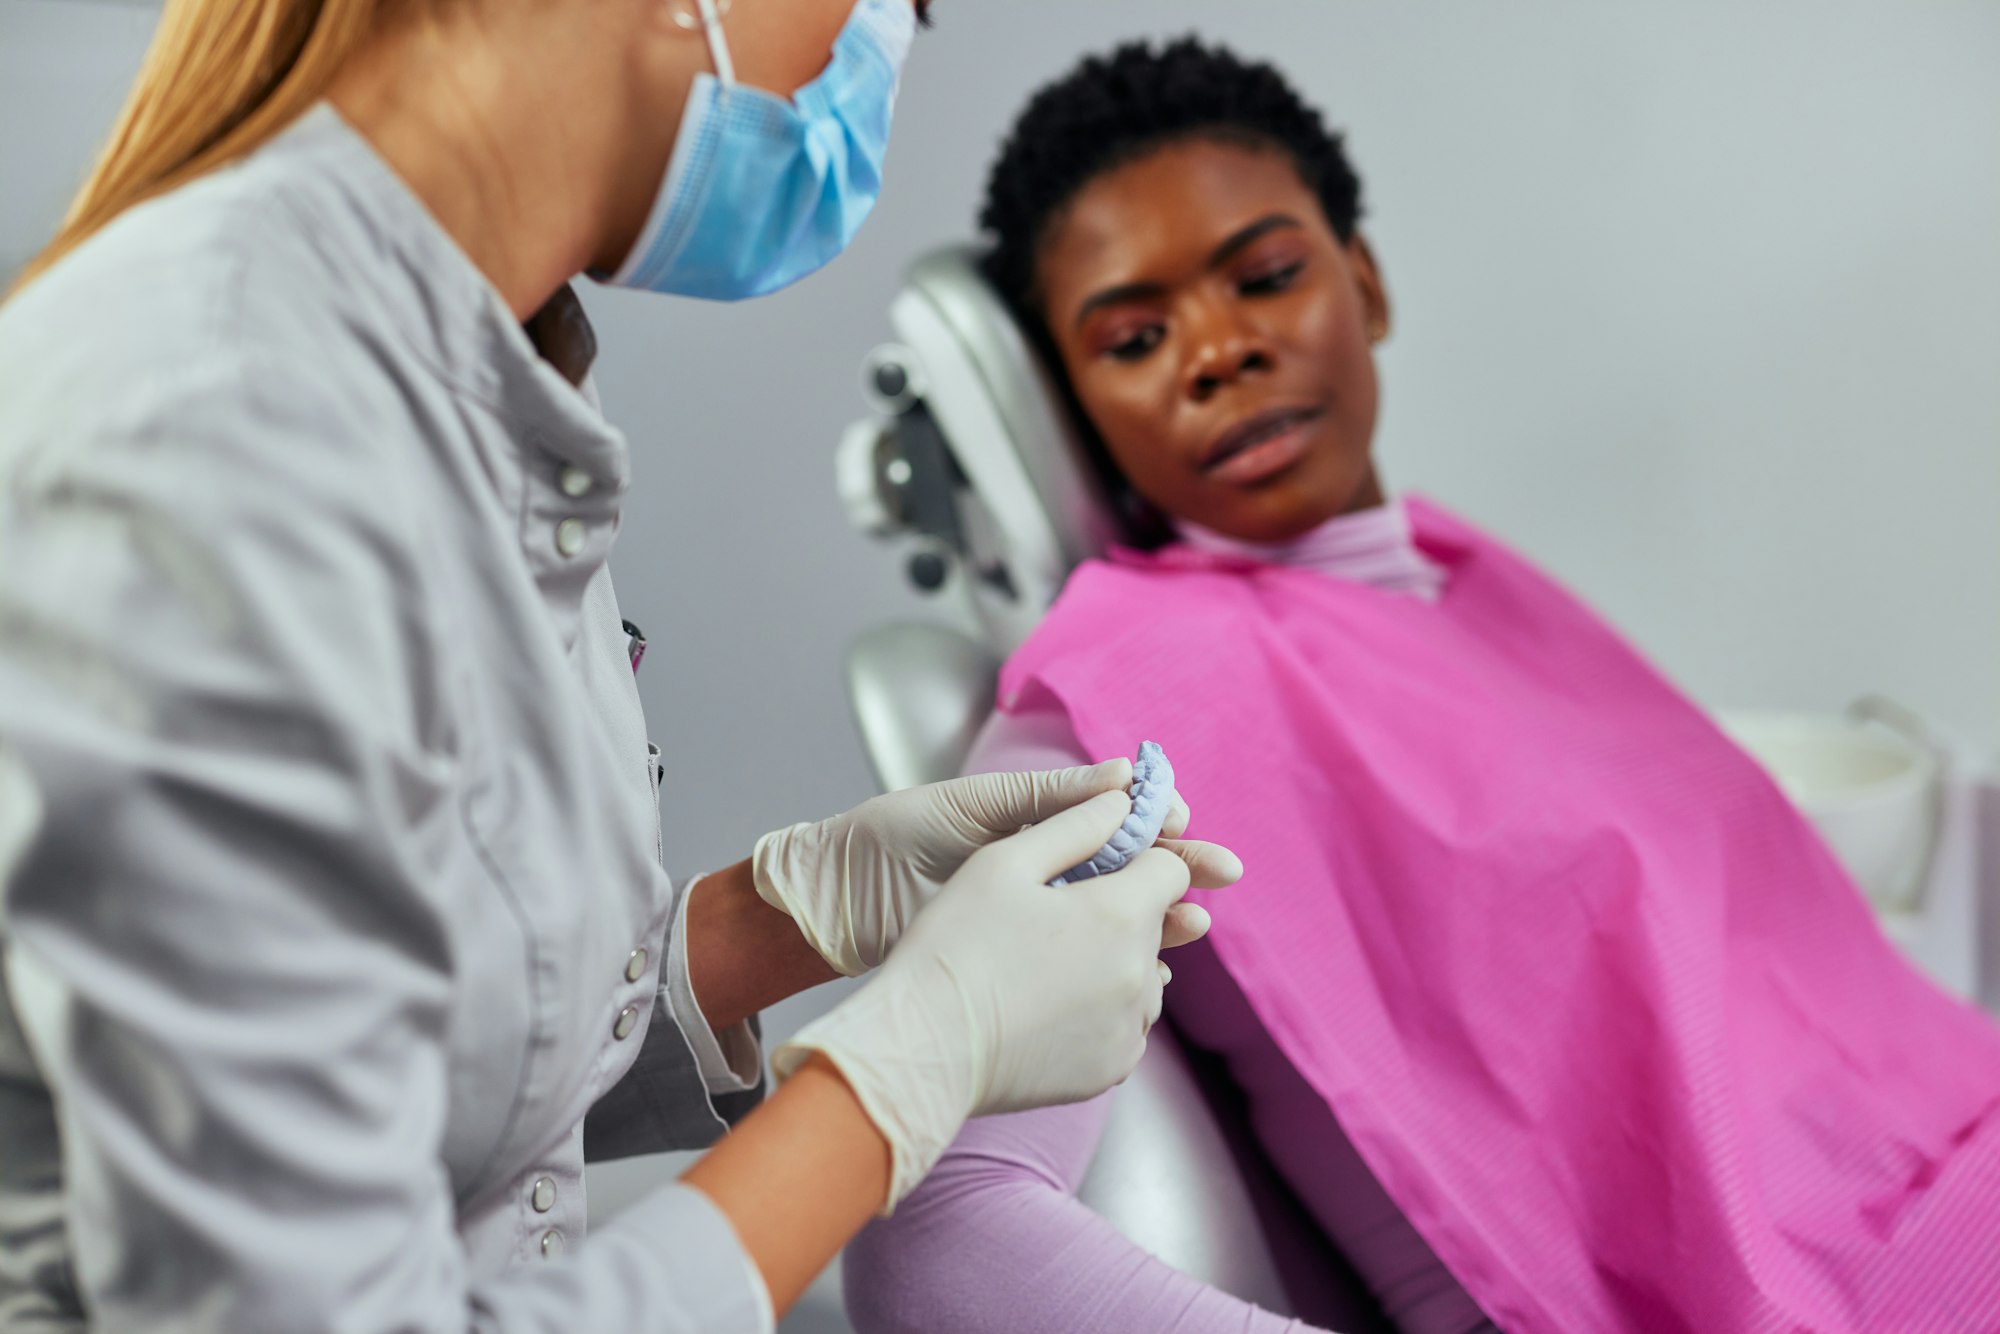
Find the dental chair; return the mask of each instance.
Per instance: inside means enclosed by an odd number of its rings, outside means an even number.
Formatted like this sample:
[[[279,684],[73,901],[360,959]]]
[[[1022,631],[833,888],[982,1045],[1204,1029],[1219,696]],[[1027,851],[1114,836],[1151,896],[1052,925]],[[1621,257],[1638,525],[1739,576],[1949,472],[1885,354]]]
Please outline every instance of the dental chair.
[[[836,460],[840,494],[853,522],[866,533],[902,545],[911,582],[935,598],[940,622],[891,624],[864,632],[851,648],[847,669],[850,698],[867,755],[884,791],[956,777],[975,736],[993,708],[998,666],[1037,624],[1074,566],[1118,539],[1121,532],[1060,393],[1003,304],[978,271],[975,251],[951,248],[914,264],[889,313],[899,341],[868,356],[863,381],[875,413],[846,431]],[[1194,1058],[1163,1025],[1154,1031],[1146,1058],[1116,1096],[1111,1119],[1079,1197],[1141,1247],[1185,1272],[1268,1309],[1359,1329],[1382,1327],[1342,1259],[1322,1240],[1251,1140],[1240,1110],[1206,1094]]]

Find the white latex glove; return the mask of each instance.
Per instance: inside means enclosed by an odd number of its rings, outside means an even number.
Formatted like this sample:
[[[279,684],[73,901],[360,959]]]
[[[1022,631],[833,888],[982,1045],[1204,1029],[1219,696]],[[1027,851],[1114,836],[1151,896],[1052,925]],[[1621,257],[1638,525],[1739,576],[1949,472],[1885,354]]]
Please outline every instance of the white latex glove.
[[[838,1068],[892,1148],[891,1209],[920,1181],[970,1116],[1083,1100],[1125,1079],[1142,1056],[1169,974],[1158,958],[1164,920],[1179,920],[1181,942],[1199,937],[1206,918],[1168,916],[1190,884],[1217,889],[1241,876],[1241,864],[1225,850],[1210,844],[1148,849],[1117,873],[1057,888],[1045,882],[1100,848],[1130,810],[1129,797],[1111,792],[975,853],[910,927],[871,983],[778,1050],[772,1063],[782,1079],[819,1051]]]
[[[879,796],[843,815],[770,833],[758,841],[752,860],[753,882],[765,902],[790,915],[817,952],[838,972],[852,977],[879,965],[919,910],[977,850],[1105,792],[1124,792],[1132,782],[1132,762],[1118,759],[1094,766],[1040,772],[983,774]],[[1188,826],[1188,810],[1178,799],[1162,835],[1175,838]]]

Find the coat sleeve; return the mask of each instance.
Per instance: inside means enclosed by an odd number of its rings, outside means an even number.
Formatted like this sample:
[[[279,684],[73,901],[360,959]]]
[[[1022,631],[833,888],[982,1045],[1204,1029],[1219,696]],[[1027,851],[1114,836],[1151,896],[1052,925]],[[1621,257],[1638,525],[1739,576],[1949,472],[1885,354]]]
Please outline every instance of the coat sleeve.
[[[683,885],[672,916],[662,983],[656,998],[653,1022],[631,1069],[591,1110],[585,1122],[585,1157],[593,1162],[661,1152],[707,1147],[756,1107],[765,1094],[760,1021],[754,1016],[720,1035],[712,1031],[688,980],[685,927],[688,899],[699,877]]]

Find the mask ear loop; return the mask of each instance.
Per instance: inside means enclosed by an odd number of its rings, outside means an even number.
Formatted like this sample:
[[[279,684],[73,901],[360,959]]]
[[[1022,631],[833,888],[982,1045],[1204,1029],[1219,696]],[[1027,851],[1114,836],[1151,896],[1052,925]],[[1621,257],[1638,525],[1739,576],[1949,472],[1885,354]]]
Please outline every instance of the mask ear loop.
[[[735,86],[736,81],[732,61],[722,27],[722,20],[731,9],[734,0],[695,0],[696,15],[677,9],[673,16],[676,24],[685,30],[692,31],[699,27],[704,33],[711,55],[718,81],[725,89]]]

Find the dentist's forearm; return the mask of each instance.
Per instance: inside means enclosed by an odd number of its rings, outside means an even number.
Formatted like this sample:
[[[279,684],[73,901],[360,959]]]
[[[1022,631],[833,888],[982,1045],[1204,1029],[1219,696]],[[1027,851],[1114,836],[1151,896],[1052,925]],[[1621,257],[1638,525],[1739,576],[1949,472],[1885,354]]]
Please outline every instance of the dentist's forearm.
[[[729,1219],[740,1242],[762,1276],[776,1312],[781,1316],[835,1255],[883,1206],[891,1183],[890,1147],[836,1068],[823,1057],[815,1056],[687,1172],[682,1181],[705,1194]]]
[[[748,860],[703,877],[691,887],[687,911],[687,952],[689,983],[710,1026],[719,1033],[775,1003],[839,976],[812,947],[790,916],[764,902],[757,893]]]

